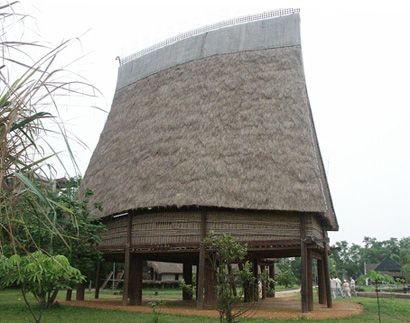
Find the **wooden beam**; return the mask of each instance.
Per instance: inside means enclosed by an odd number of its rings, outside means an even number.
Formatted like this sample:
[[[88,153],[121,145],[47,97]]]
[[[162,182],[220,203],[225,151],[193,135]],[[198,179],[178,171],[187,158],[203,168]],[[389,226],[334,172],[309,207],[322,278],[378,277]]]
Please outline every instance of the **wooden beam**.
[[[324,273],[325,284],[326,300],[327,306],[328,308],[332,308],[333,304],[332,303],[331,289],[330,284],[330,280],[329,267],[328,262],[329,264],[328,257],[328,250],[327,243],[324,243],[323,261]]]
[[[78,284],[76,290],[76,300],[79,301],[84,301],[85,297],[85,285],[83,284]]]
[[[132,215],[130,211],[127,216],[128,217],[127,228],[127,233],[125,245],[124,256],[124,274],[122,302],[123,305],[128,305],[129,291],[129,287],[130,265],[130,252],[132,237]]]
[[[254,282],[252,288],[252,292],[253,300],[257,302],[259,299],[259,289],[258,270],[258,261],[257,259],[253,259],[252,262],[252,271],[254,279]]]
[[[206,253],[205,246],[203,240],[205,239],[207,230],[207,215],[206,211],[202,211],[200,215],[201,216],[200,231],[200,238],[199,257],[199,261],[197,269],[198,280],[197,289],[197,309],[204,309],[204,300],[205,292],[204,294],[205,282],[205,271]]]
[[[310,251],[308,248],[307,253],[308,258],[307,261],[307,266],[308,286],[308,290],[307,288],[308,296],[308,309],[309,311],[313,311],[313,306],[314,308],[313,301],[313,276],[312,272],[313,266],[311,249]]]
[[[192,287],[192,263],[190,262],[184,262],[183,265],[183,278],[186,285],[191,285]],[[192,300],[192,293],[184,289],[182,291],[182,296],[183,300]]]
[[[322,229],[324,241],[323,244],[323,265],[325,284],[326,302],[328,308],[332,308],[333,304],[332,302],[332,298],[330,284],[329,262],[328,257],[328,246],[327,241],[328,239],[327,232],[323,223],[322,224]]]
[[[300,242],[301,248],[301,307],[302,313],[308,312],[309,308],[308,306],[309,302],[308,291],[308,262],[307,247],[305,239],[306,239],[306,220],[303,214],[300,217],[300,230],[301,244]]]
[[[273,280],[275,279],[275,264],[273,263],[274,264],[270,264],[268,268],[269,272],[269,278]],[[268,290],[268,297],[275,297],[275,283],[273,283],[272,290],[272,292],[270,288]]]
[[[251,294],[250,286],[249,281],[245,281],[243,285],[244,301],[245,302],[250,302],[251,300],[250,296]],[[238,267],[240,271],[242,271],[244,267],[243,263],[239,262],[241,263],[238,263]]]
[[[268,281],[264,280],[262,282],[262,299],[265,299],[267,296],[267,282]],[[262,264],[261,266],[260,264],[261,277],[265,278],[266,277],[265,275],[266,269],[266,265]]]
[[[71,301],[72,299],[72,289],[67,289],[66,294],[66,301]]]
[[[326,290],[325,284],[324,265],[322,259],[318,259],[317,261],[317,265],[318,285],[318,296],[319,304],[325,304],[326,302],[326,297],[325,288]]]
[[[142,305],[142,299],[143,277],[143,258],[141,255],[137,255],[133,254],[132,256],[131,254],[130,265],[129,290],[129,305]]]
[[[203,307],[206,308],[215,308],[216,304],[217,304],[216,293],[216,274],[211,262],[208,257],[205,260],[205,277],[204,282],[205,280],[204,287],[204,298]]]
[[[95,299],[99,299],[100,285],[100,279],[101,263],[99,260],[96,265],[96,269],[95,284],[95,292],[94,297]]]

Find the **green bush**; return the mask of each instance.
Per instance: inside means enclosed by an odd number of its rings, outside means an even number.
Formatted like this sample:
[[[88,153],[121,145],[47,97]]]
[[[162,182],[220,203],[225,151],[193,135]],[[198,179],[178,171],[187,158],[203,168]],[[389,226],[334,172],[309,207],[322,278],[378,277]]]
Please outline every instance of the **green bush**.
[[[46,308],[52,305],[55,300],[59,290],[73,287],[85,279],[79,270],[71,266],[69,262],[65,256],[58,255],[54,256],[49,256],[39,251],[24,256],[14,255],[10,257],[0,256],[0,287],[3,288],[13,286],[19,286],[26,300],[26,293],[32,293],[42,308]]]

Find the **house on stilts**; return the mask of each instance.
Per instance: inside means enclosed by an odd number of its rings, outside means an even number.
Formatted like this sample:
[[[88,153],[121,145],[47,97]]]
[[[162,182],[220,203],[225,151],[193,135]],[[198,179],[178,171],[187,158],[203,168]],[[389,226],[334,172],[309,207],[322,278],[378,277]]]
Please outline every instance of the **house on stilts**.
[[[328,261],[328,231],[339,230],[317,139],[305,81],[301,47],[299,10],[287,9],[240,18],[199,29],[173,38],[123,59],[119,68],[117,84],[111,110],[85,175],[82,185],[95,191],[90,200],[101,202],[104,209],[100,216],[107,229],[103,235],[100,247],[106,259],[125,263],[123,300],[125,304],[142,304],[142,265],[144,261],[182,262],[185,281],[191,283],[193,264],[198,267],[196,305],[201,308],[215,305],[215,289],[206,251],[202,242],[208,232],[228,233],[248,245],[248,259],[252,262],[255,275],[266,259],[285,257],[301,257],[302,312],[313,310],[312,268],[318,268],[319,302],[331,306]]]

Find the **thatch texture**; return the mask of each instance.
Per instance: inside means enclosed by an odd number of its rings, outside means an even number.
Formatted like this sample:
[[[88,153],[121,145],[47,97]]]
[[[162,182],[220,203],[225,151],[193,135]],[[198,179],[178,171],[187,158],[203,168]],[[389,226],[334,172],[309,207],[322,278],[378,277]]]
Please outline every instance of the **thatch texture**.
[[[300,46],[252,51],[212,56],[163,70],[119,90],[115,95],[111,111],[91,160],[82,185],[94,189],[93,201],[103,202],[104,216],[133,209],[174,206],[211,206],[229,208],[317,212],[324,215],[333,230],[338,228],[328,190],[308,104]]]

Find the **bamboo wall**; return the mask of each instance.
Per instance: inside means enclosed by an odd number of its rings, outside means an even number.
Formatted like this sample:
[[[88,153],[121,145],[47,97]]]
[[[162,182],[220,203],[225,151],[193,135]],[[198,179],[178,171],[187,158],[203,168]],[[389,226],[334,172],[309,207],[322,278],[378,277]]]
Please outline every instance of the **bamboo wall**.
[[[283,215],[275,213],[265,212],[227,211],[212,211],[207,213],[207,233],[212,231],[218,234],[227,233],[231,234],[238,240],[244,242],[284,240],[300,240],[300,221],[298,215]],[[200,236],[201,216],[200,212],[186,211],[188,212],[178,212],[138,214],[132,217],[132,247],[151,245],[182,244],[192,245],[200,242]],[[128,219],[127,215],[119,218],[109,220],[105,222],[107,230],[103,233],[100,248],[105,249],[122,249],[126,242]],[[315,240],[323,239],[323,232],[319,218],[311,215],[306,215],[306,235]]]

